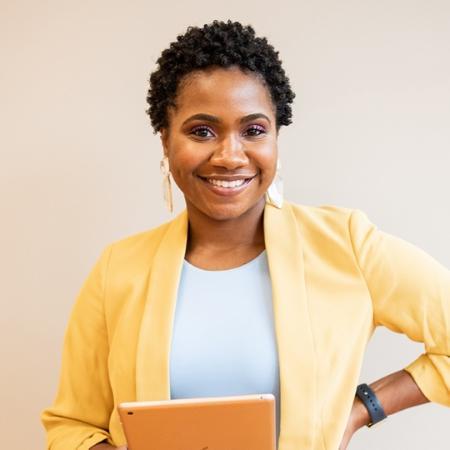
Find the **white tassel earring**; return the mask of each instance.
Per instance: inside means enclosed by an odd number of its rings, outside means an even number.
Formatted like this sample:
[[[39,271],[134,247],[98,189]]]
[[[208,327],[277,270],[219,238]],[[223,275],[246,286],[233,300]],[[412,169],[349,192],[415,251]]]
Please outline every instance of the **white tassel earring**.
[[[163,190],[163,195],[165,206],[171,214],[173,211],[173,202],[171,182],[171,175],[169,166],[169,162],[167,156],[164,156],[160,163],[160,167],[163,178],[163,184],[162,182]]]
[[[266,193],[266,203],[267,203],[278,208],[282,208],[283,202],[283,181],[281,175],[281,163],[279,158],[277,164],[275,176],[273,180]]]

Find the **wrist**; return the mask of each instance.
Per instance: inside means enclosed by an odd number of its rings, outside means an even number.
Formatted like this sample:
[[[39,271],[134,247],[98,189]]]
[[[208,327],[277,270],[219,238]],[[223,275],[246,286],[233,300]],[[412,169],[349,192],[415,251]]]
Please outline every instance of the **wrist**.
[[[384,409],[379,399],[372,388],[368,385],[364,383],[357,385],[356,396],[362,403],[365,407],[368,413],[370,419],[368,425],[366,426],[371,427],[376,424],[383,420],[387,417],[385,413]]]
[[[355,396],[352,408],[352,412],[351,417],[352,427],[355,433],[359,429],[369,424],[371,419],[369,413],[367,409],[360,399],[356,396]]]

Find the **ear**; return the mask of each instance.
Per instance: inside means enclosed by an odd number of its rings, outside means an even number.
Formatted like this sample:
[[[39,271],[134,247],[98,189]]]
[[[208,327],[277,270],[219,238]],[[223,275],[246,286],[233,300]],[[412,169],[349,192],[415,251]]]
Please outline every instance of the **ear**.
[[[163,149],[164,155],[167,156],[168,156],[168,149],[169,137],[169,133],[167,128],[161,128],[160,131],[160,137]]]

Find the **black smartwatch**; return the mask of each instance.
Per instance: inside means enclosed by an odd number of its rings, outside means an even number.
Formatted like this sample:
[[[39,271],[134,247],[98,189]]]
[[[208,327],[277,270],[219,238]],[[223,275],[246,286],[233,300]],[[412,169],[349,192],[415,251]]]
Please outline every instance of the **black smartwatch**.
[[[370,423],[366,425],[370,427],[381,421],[387,417],[384,411],[382,406],[372,389],[366,384],[361,384],[357,386],[356,394],[368,410],[370,418]]]

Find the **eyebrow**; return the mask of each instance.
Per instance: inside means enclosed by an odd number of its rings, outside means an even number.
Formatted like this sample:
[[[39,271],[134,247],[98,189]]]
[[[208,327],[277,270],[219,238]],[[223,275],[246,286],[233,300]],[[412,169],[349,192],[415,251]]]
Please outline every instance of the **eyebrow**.
[[[188,123],[195,120],[201,120],[210,122],[215,123],[220,123],[220,119],[216,116],[211,115],[203,113],[200,113],[192,115],[183,122],[183,126]],[[243,123],[261,118],[265,119],[271,124],[269,117],[262,113],[254,113],[245,116],[240,119],[238,123]]]

